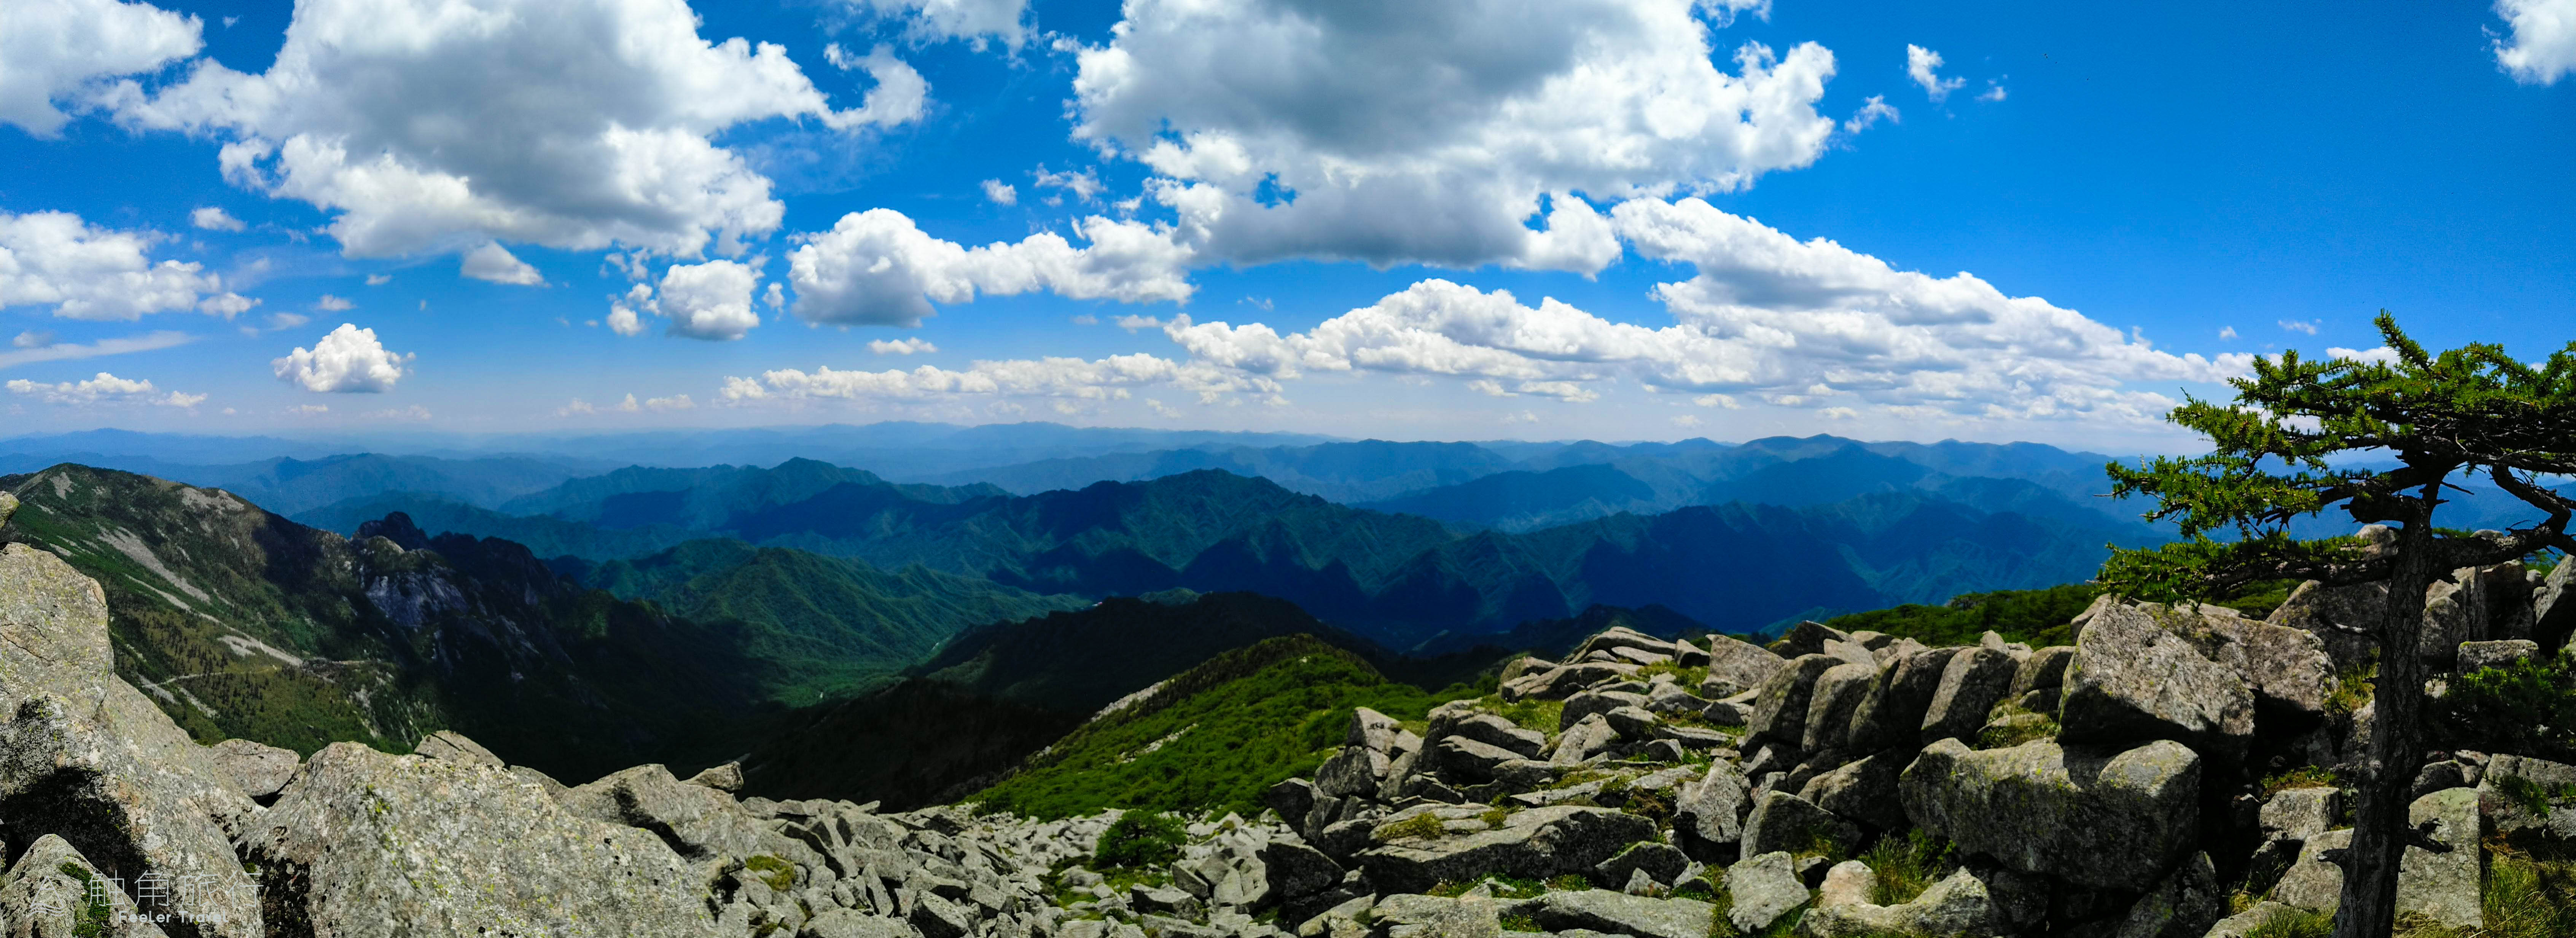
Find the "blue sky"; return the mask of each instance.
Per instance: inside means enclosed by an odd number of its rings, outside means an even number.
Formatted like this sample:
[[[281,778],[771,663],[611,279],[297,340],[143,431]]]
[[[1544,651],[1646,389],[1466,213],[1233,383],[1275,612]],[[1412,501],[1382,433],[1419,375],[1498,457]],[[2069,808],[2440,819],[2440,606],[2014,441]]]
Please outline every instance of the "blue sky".
[[[279,6],[66,0],[0,12],[0,269],[0,407],[21,431],[116,427],[203,432],[556,431],[917,419],[1288,430],[1403,439],[1748,437],[1823,432],[1870,438],[2032,440],[2119,450],[2189,446],[2153,418],[2269,350],[2373,349],[2369,317],[2385,306],[2429,344],[2495,340],[2536,359],[2576,333],[2576,0],[2350,5],[2331,17],[2261,5],[1864,4],[1669,0],[1469,0],[1413,8],[1281,1],[827,0],[687,6],[676,0],[326,0]]]

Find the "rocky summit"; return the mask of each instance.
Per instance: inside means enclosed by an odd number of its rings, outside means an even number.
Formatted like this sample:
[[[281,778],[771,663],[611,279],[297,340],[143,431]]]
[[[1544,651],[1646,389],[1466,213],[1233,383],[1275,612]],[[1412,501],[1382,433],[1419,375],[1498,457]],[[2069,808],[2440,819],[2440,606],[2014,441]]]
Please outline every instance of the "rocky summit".
[[[649,764],[571,786],[442,730],[404,756],[339,742],[306,756],[240,739],[200,745],[114,671],[103,590],[44,549],[0,547],[0,729],[0,921],[16,936],[787,936],[816,938],[1497,938],[1506,932],[1662,938],[1795,933],[1826,938],[1890,935],[2245,935],[2273,916],[2330,913],[2338,901],[2348,799],[2331,782],[2369,733],[2368,689],[2332,638],[2309,630],[2351,597],[2305,588],[2265,622],[2226,609],[2102,600],[2075,620],[2073,645],[2035,649],[1994,636],[1959,648],[1805,623],[1768,648],[1721,636],[1674,642],[1618,627],[1593,636],[1562,659],[1510,661],[1492,694],[1442,703],[1414,722],[1359,708],[1320,768],[1267,789],[1261,815],[1183,818],[1116,812],[1041,821],[957,804],[893,814],[846,801],[744,798],[736,765],[683,778]],[[2576,840],[2576,767],[2520,754],[2447,751],[2420,778],[2399,899],[2408,920],[2476,927],[2497,837]],[[2436,606],[2462,644],[2426,654],[2454,668],[2535,655],[2528,629],[2551,609],[2505,609],[2475,616]],[[2554,589],[2518,593],[2549,605]]]

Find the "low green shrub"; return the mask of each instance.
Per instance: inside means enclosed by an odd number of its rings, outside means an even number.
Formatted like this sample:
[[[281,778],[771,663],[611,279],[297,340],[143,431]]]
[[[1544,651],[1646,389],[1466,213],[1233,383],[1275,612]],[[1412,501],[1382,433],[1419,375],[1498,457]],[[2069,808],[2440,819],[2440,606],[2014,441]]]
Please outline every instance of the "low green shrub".
[[[2266,798],[2283,790],[2328,787],[2339,787],[2340,781],[2331,770],[2315,766],[2299,766],[2264,777],[2261,781],[2262,792]]]
[[[2482,668],[2457,678],[2440,704],[2451,739],[2457,747],[2511,753],[2562,761],[2576,754],[2576,668],[2563,657],[2544,661],[2520,660],[2501,667]]]
[[[760,878],[773,890],[782,894],[787,893],[794,885],[796,870],[792,863],[774,855],[762,854],[747,858],[744,862],[745,868]]]
[[[1374,834],[1380,841],[1391,841],[1409,839],[1430,839],[1442,836],[1447,832],[1444,823],[1437,815],[1428,812],[1379,827]]]
[[[1185,827],[1178,818],[1157,812],[1129,811],[1102,833],[1095,846],[1094,861],[1104,866],[1132,868],[1158,867],[1178,860],[1186,835]]]

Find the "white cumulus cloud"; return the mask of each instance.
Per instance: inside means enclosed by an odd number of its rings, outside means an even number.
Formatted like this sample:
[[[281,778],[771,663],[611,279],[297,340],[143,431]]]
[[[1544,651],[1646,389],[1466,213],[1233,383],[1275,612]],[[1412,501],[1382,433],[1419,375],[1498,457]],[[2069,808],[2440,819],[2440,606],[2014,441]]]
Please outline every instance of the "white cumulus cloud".
[[[2499,65],[2521,83],[2548,85],[2576,71],[2576,0],[2497,0],[2493,9],[2509,23],[2510,39],[2499,39],[2493,48]]]
[[[109,0],[12,0],[0,4],[0,123],[14,124],[39,137],[54,137],[69,117],[57,104],[69,100],[77,110],[96,101],[104,79],[156,70],[167,63],[194,55],[202,46],[199,20],[142,4]]]
[[[669,335],[715,341],[738,340],[759,324],[759,316],[751,307],[761,274],[756,266],[723,259],[692,265],[671,265],[657,285],[637,284],[613,304],[607,323],[614,332],[627,336],[641,335],[646,328],[641,317],[648,314],[669,319]]]
[[[1907,47],[1907,75],[1918,85],[1923,88],[1929,99],[1936,103],[1944,101],[1949,94],[1965,84],[1965,79],[1956,77],[1944,79],[1937,72],[1944,64],[1944,59],[1939,53],[1910,43]]]
[[[1107,45],[1078,49],[1075,134],[1110,155],[1137,159],[1155,173],[1146,192],[1175,211],[1204,262],[1258,263],[1293,257],[1472,266],[1488,263],[1594,272],[1617,258],[1619,247],[1592,201],[1744,189],[1762,174],[1806,166],[1820,156],[1836,124],[1813,109],[1835,67],[1832,52],[1809,42],[1778,53],[1754,43],[1719,54],[1703,13],[1757,9],[1760,4],[1702,4],[1687,0],[1463,0],[1454,3],[1310,4],[1271,0],[1130,0]]]
[[[803,244],[789,252],[789,280],[797,293],[790,310],[811,324],[912,326],[935,313],[932,303],[953,304],[971,301],[977,293],[1011,295],[1043,289],[1070,298],[1140,302],[1187,299],[1193,289],[1183,274],[1192,252],[1174,242],[1169,231],[1140,223],[1095,216],[1075,224],[1075,233],[1090,243],[1078,248],[1061,235],[1044,231],[1015,243],[1000,242],[972,249],[923,233],[908,216],[885,208],[844,215],[830,231],[797,236]]]
[[[919,72],[896,57],[888,46],[878,45],[866,56],[853,55],[835,44],[826,47],[826,57],[837,69],[863,71],[870,76],[874,86],[865,94],[860,108],[831,116],[826,120],[846,127],[865,126],[894,126],[918,120],[927,104],[929,85]]]
[[[938,347],[917,337],[909,337],[901,340],[873,340],[868,343],[868,347],[873,353],[881,355],[891,354],[906,355],[936,352]]]
[[[271,364],[278,379],[313,392],[338,393],[379,393],[392,390],[397,381],[410,372],[405,366],[415,355],[392,353],[381,344],[374,331],[344,323],[322,338],[310,351],[300,346]]]
[[[0,308],[25,305],[51,305],[56,317],[89,320],[132,320],[149,313],[192,309],[228,318],[250,308],[252,301],[224,291],[221,278],[194,262],[149,259],[149,250],[162,237],[149,232],[120,231],[91,226],[74,214],[50,211],[12,215],[0,210]]]
[[[327,229],[351,257],[458,251],[496,239],[584,251],[619,245],[682,257],[776,229],[783,211],[767,179],[711,139],[729,127],[769,118],[809,118],[839,129],[912,120],[918,108],[837,110],[777,44],[701,39],[696,16],[684,0],[305,0],[297,5],[282,48],[266,73],[245,74],[204,59],[186,82],[149,97],[129,82],[119,96],[119,117],[138,126],[183,129],[227,139],[218,158],[227,179],[252,190],[311,203],[335,214]]]
[[[459,274],[466,277],[501,284],[529,286],[542,285],[545,279],[537,269],[521,260],[496,242],[488,242],[462,255]]]
[[[1194,360],[1239,374],[1283,381],[1311,372],[1370,372],[1463,377],[1469,389],[1496,396],[1536,395],[1577,403],[1595,399],[1610,382],[1630,381],[1655,391],[1691,394],[1701,406],[1738,407],[1735,395],[1750,395],[1775,406],[1821,407],[1855,399],[1903,414],[1959,420],[2022,420],[2075,416],[2144,422],[2170,407],[2173,401],[2135,382],[2208,382],[2244,372],[2249,356],[2174,355],[2038,298],[2013,297],[1966,273],[1944,278],[1904,270],[1822,239],[1803,242],[1700,200],[1626,202],[1614,212],[1621,232],[1648,258],[1693,264],[1696,276],[1654,288],[1675,322],[1662,328],[1616,322],[1550,298],[1530,306],[1512,295],[1432,279],[1299,332],[1176,317],[1162,327]]]
[[[246,230],[246,225],[219,206],[204,206],[192,211],[190,217],[192,226],[201,229],[234,232]]]
[[[997,179],[986,179],[981,182],[982,190],[988,200],[999,205],[1009,206],[1017,204],[1017,193],[1015,187],[1001,182]]]
[[[84,406],[102,403],[136,403],[184,408],[193,408],[207,399],[207,395],[160,391],[148,380],[123,379],[106,372],[99,372],[94,378],[77,382],[45,383],[21,379],[8,381],[5,387],[13,394],[34,397],[49,405]]]

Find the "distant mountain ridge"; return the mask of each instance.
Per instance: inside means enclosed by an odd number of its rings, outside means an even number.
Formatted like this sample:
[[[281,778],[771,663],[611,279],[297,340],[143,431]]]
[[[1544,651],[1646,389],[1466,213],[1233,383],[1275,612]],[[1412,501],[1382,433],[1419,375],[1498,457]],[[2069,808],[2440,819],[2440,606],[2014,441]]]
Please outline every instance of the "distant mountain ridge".
[[[657,523],[619,530],[558,516],[524,517],[382,498],[304,515],[333,524],[400,507],[430,526],[522,541],[536,550],[606,561],[711,536],[862,560],[884,570],[916,564],[1036,593],[1105,597],[1184,587],[1205,592],[1247,591],[1282,597],[1331,622],[1400,649],[1441,633],[1495,631],[1529,620],[1567,617],[1595,603],[1634,607],[1659,603],[1723,631],[1750,631],[1807,616],[1948,598],[1953,593],[2049,585],[2089,577],[2107,542],[2146,543],[2160,537],[2148,528],[2085,509],[2035,483],[2004,479],[1888,487],[1837,502],[1792,508],[1740,504],[1693,506],[1651,515],[1615,514],[1527,532],[1461,531],[1432,518],[1359,509],[1218,470],[1015,497],[958,489],[924,491],[864,474],[793,463],[781,469],[806,481],[788,489],[756,482],[763,470],[724,469],[731,491],[813,493],[800,500],[689,495],[664,501],[675,514],[619,514],[625,521],[713,517],[718,507],[733,510],[716,528],[697,530]],[[618,492],[592,502],[560,505],[559,516],[608,517]],[[1885,459],[1839,446],[1833,451],[1867,467]]]

